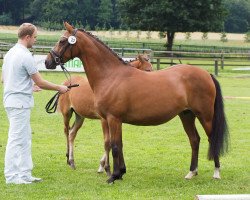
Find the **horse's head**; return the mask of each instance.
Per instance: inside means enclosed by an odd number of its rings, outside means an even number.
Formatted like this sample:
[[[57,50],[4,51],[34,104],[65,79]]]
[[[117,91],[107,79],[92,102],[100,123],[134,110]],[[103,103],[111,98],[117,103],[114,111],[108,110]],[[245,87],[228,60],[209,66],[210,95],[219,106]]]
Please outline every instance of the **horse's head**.
[[[47,69],[55,69],[57,65],[62,65],[69,60],[72,59],[78,55],[79,55],[79,48],[76,48],[77,44],[78,46],[77,37],[77,29],[76,29],[72,26],[66,22],[64,22],[64,25],[66,30],[54,47],[47,56],[46,60],[45,61],[45,65]]]
[[[138,53],[137,60],[131,62],[130,65],[132,65],[134,67],[143,71],[153,71],[153,68],[151,63],[149,62],[149,58],[147,54],[139,54]]]

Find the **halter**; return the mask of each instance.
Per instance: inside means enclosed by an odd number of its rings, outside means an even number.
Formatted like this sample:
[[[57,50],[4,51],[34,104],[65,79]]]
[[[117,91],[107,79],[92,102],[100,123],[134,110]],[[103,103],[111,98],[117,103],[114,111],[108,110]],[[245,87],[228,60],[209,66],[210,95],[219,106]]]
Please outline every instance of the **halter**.
[[[71,84],[71,76],[69,72],[64,66],[63,58],[62,58],[69,46],[70,48],[71,54],[71,58],[69,59],[73,59],[72,52],[72,45],[76,43],[76,39],[75,35],[76,35],[78,29],[74,29],[73,34],[67,38],[68,37],[62,36],[68,39],[68,42],[63,50],[59,56],[53,49],[49,52],[57,65],[60,65],[66,77],[70,83],[70,85],[66,87],[69,87],[67,88],[77,87],[80,85],[78,84]],[[46,112],[50,114],[55,112],[57,108],[59,98],[60,94],[58,91],[50,100],[46,105],[45,110],[46,108]]]
[[[62,69],[64,69],[64,65],[65,63],[63,62],[63,58],[62,58],[64,54],[68,48],[69,47],[70,47],[71,53],[71,60],[72,58],[72,47],[74,43],[75,45],[76,40],[75,36],[78,30],[79,29],[74,29],[74,30],[72,34],[72,35],[67,38],[68,37],[62,36],[68,39],[68,42],[63,50],[59,56],[54,50],[53,48],[50,52],[49,52],[54,60],[54,62],[58,65],[60,65]]]

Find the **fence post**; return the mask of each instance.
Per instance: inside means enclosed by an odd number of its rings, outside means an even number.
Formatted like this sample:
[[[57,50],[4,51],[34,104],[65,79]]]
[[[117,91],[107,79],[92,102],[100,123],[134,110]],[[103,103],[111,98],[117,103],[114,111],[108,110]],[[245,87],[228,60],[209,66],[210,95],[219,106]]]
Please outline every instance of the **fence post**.
[[[218,76],[218,61],[219,60],[215,59],[215,76]]]
[[[221,69],[224,69],[224,55],[222,51],[221,58]]]
[[[157,58],[157,70],[160,70],[160,58]]]
[[[124,55],[124,48],[122,48],[122,58]]]
[[[143,50],[145,47],[145,43],[143,41],[142,46]]]
[[[173,52],[171,52],[171,67],[173,64]]]

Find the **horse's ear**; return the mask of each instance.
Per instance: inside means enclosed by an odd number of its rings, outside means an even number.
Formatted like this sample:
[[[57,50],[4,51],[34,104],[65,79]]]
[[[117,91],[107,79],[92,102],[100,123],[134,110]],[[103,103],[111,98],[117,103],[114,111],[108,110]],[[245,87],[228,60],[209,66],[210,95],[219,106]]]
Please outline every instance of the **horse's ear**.
[[[74,29],[75,28],[68,23],[69,22],[64,22],[64,26],[66,30],[70,33],[72,33],[72,32]]]
[[[138,54],[138,58],[140,62],[143,62],[144,60],[142,55],[140,54]]]
[[[149,51],[145,51],[143,55],[144,55],[145,59],[148,60],[150,59],[150,52]]]

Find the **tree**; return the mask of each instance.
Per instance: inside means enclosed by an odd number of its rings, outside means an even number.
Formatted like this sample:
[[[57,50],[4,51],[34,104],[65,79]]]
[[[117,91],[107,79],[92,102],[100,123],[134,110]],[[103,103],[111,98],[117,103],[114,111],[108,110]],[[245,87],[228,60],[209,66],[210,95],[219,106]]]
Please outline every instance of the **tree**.
[[[250,27],[250,1],[248,0],[227,0],[225,5],[228,10],[229,15],[228,16],[226,19],[225,24],[225,30],[226,32],[241,33],[246,33]]]
[[[3,15],[2,18],[8,19],[8,21],[12,21],[12,23],[17,24],[19,24],[25,21],[27,21],[27,18],[28,20],[30,15],[29,10],[29,5],[31,1],[32,0],[17,0],[19,1],[13,0],[0,0],[0,16]]]
[[[98,12],[98,8],[100,4],[100,0],[83,0],[85,1],[78,0],[78,10],[76,15],[75,13],[75,17],[77,17],[77,20],[81,21],[83,25],[90,27],[93,30],[96,25],[98,22],[97,18]]]
[[[111,0],[101,0],[101,1],[98,11],[98,17],[99,25],[100,23],[101,27],[104,27],[108,25],[110,26],[112,21],[112,17],[113,13],[112,4]]]
[[[77,15],[77,9],[78,7],[77,0],[47,0],[45,4],[42,8],[42,12],[44,13],[42,17],[42,20],[46,21],[50,21],[58,23],[61,23],[66,20],[67,21],[74,22],[76,21],[75,18]],[[71,9],[66,9],[66,8],[70,8]]]
[[[120,24],[120,12],[118,6],[117,0],[111,0],[112,2],[112,6],[113,12],[112,10],[113,14],[111,19],[111,23],[112,27],[117,28],[119,28]]]
[[[166,32],[167,38],[166,47],[167,45],[167,50],[172,50],[173,41],[176,32],[189,32],[200,31],[204,32],[213,31],[221,31],[222,27],[222,23],[226,13],[221,0],[192,0],[194,1],[186,0],[149,0],[145,2],[144,0],[119,0],[119,3],[122,14],[121,20],[132,28],[140,29],[145,30],[154,30],[164,32]]]
[[[30,3],[30,7],[31,17],[34,21],[42,21],[43,19],[44,11],[43,6],[46,5],[46,4],[48,0],[34,0]]]

